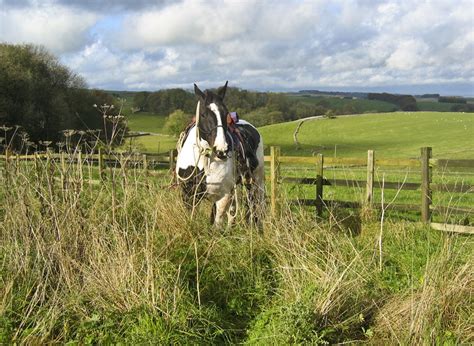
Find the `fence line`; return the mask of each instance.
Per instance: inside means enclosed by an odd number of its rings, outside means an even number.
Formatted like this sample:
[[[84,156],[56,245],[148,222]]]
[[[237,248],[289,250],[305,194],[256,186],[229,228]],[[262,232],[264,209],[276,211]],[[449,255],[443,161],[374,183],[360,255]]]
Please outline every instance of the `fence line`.
[[[375,166],[386,166],[393,167],[398,166],[419,168],[422,183],[403,182],[384,182],[383,189],[410,190],[421,190],[420,205],[408,204],[391,204],[390,208],[395,210],[410,211],[420,211],[422,222],[430,225],[433,211],[448,211],[454,214],[459,213],[473,214],[472,209],[440,206],[432,207],[432,192],[451,192],[474,193],[474,186],[466,184],[432,184],[432,171],[434,167],[442,168],[449,167],[459,167],[474,168],[474,160],[460,160],[432,159],[432,149],[428,147],[421,148],[420,159],[376,159],[374,151],[368,150],[367,160],[356,158],[325,158],[322,154],[312,157],[281,156],[279,147],[272,147],[270,156],[265,156],[265,161],[271,161],[271,208],[274,217],[279,209],[280,197],[279,184],[286,183],[316,185],[315,199],[300,199],[293,201],[301,205],[315,206],[317,216],[322,216],[323,204],[327,207],[334,205],[341,207],[354,208],[366,207],[373,209],[381,208],[373,204],[373,190],[375,186]],[[323,200],[323,186],[336,186],[359,187],[366,185],[365,199],[363,203],[344,201]],[[324,179],[324,169],[331,165],[358,166],[366,166],[367,180]],[[304,164],[316,165],[316,178],[300,177],[288,177],[280,175],[281,163]]]
[[[166,166],[173,170],[176,154],[176,150],[171,150],[165,153],[152,154],[134,153],[120,153],[112,152],[108,154],[99,149],[95,154],[84,154],[80,152],[71,153],[63,152],[57,153],[49,152],[24,155],[7,153],[0,156],[0,160],[4,160],[7,164],[12,161],[25,160],[31,161],[47,159],[48,160],[59,161],[63,165],[66,159],[70,162],[73,161],[78,164],[85,163],[96,165],[99,167],[100,174],[102,175],[106,166],[121,167],[123,164],[135,166],[140,166],[145,170],[149,170],[153,166]]]
[[[427,224],[431,223],[432,211],[469,214],[473,214],[472,209],[440,206],[432,207],[432,192],[439,192],[474,193],[474,186],[467,184],[432,184],[432,168],[474,168],[474,160],[467,160],[433,159],[431,147],[421,148],[421,154],[419,159],[392,159],[376,158],[374,151],[368,150],[367,159],[355,158],[339,158],[325,157],[321,154],[311,157],[281,156],[279,147],[270,147],[270,156],[265,156],[265,162],[270,162],[270,207],[272,215],[277,215],[280,210],[280,184],[285,183],[315,185],[315,199],[298,199],[296,203],[315,207],[316,215],[321,217],[324,208],[336,205],[340,207],[355,208],[365,207],[375,209],[381,206],[374,206],[373,190],[376,186],[375,181],[375,168],[379,166],[390,167],[404,167],[415,168],[421,175],[421,183],[405,182],[384,182],[383,189],[408,190],[421,190],[420,205],[408,204],[391,204],[389,209],[407,211],[419,211],[421,215],[421,221]],[[81,164],[98,165],[100,178],[104,178],[106,172],[105,167],[130,167],[141,168],[148,175],[154,175],[153,168],[166,166],[173,172],[175,166],[176,150],[171,150],[166,153],[153,154],[133,153],[105,153],[100,150],[93,154],[84,154],[76,153],[72,158],[63,152],[59,153],[48,152],[29,155],[16,155],[9,153],[0,156],[0,160],[4,160],[7,165],[14,161],[27,160],[35,161],[35,167],[38,160],[47,160],[59,163],[62,172],[65,172],[66,162]],[[360,187],[365,186],[365,198],[363,203],[346,201],[324,200],[324,186]],[[340,166],[366,168],[366,180],[330,179],[324,177],[324,170]],[[281,175],[281,167],[283,163],[311,165],[315,168],[316,178],[308,177],[289,177]]]

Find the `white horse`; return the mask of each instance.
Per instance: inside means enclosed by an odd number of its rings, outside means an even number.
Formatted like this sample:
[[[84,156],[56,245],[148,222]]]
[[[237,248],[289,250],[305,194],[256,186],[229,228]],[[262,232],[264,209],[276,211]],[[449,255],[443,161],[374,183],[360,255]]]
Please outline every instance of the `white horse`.
[[[262,138],[256,128],[248,122],[242,120],[236,123],[232,129],[228,124],[227,119],[228,111],[223,101],[227,87],[227,81],[224,86],[219,88],[216,93],[208,90],[203,92],[194,84],[195,93],[198,99],[194,124],[182,135],[178,144],[178,152],[176,168],[176,175],[181,186],[185,203],[193,209],[204,198],[208,199],[214,204],[210,220],[217,226],[221,226],[227,213],[229,226],[233,222],[236,212],[235,207],[237,203],[236,188],[238,184],[246,185],[247,195],[247,220],[254,223],[259,223],[263,213],[265,197],[264,174],[264,158]]]

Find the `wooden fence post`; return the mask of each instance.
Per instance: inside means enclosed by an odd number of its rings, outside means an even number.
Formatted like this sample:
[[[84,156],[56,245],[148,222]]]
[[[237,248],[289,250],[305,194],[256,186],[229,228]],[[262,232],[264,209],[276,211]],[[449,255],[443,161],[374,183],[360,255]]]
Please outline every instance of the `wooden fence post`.
[[[316,185],[316,212],[317,216],[321,216],[322,214],[324,201],[323,203],[323,182],[324,162],[324,158],[323,154],[318,154],[317,157],[317,165],[316,170],[317,168]]]
[[[5,151],[5,174],[7,179],[6,180],[9,184],[10,178],[10,173],[11,175],[10,168],[10,152],[8,148],[6,148]]]
[[[101,149],[98,149],[98,163],[99,175],[100,179],[103,179],[104,177],[104,168],[103,153]]]
[[[82,191],[83,187],[83,179],[84,181],[83,172],[83,166],[82,153],[80,150],[77,155],[77,168],[79,171],[80,190]]]
[[[61,178],[61,185],[63,190],[66,190],[67,183],[66,182],[66,169],[65,152],[61,150],[60,154]]]
[[[373,196],[374,176],[375,160],[374,155],[374,151],[372,150],[368,150],[367,163],[367,171],[366,192],[366,204],[368,208],[372,208],[373,206]]]
[[[34,157],[34,163],[35,171],[37,175],[39,181],[40,173],[40,165],[39,161],[40,159],[38,154],[35,150]]]
[[[18,153],[17,152],[15,157],[16,159],[16,174],[18,175],[20,171],[20,154]]]
[[[143,171],[146,176],[148,173],[148,166],[147,155],[145,154],[142,155],[143,167]]]
[[[432,201],[432,196],[430,187],[431,177],[431,170],[429,161],[432,155],[432,147],[422,147],[421,150],[421,179],[422,177],[421,188],[422,197],[421,206],[421,221],[424,223],[429,223],[431,218],[430,206]]]
[[[271,213],[272,217],[276,217],[279,211],[279,193],[278,188],[280,168],[279,164],[280,148],[273,146],[271,148],[270,176],[271,190]]]
[[[175,168],[175,158],[176,154],[175,149],[173,149],[169,151],[169,166],[170,172],[174,172]]]

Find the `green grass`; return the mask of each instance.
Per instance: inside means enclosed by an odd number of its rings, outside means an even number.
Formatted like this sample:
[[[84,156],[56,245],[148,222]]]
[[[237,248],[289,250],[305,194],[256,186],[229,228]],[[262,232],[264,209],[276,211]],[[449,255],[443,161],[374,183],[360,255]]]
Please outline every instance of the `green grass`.
[[[429,146],[433,147],[433,156],[439,158],[474,158],[474,147],[472,143],[472,133],[474,133],[474,116],[468,113],[408,112],[396,112],[394,113],[367,114],[350,117],[342,117],[334,119],[310,120],[302,125],[298,137],[301,147],[300,151],[296,149],[293,140],[293,134],[299,121],[271,125],[260,128],[266,147],[273,146],[281,146],[283,154],[309,156],[315,153],[322,153],[327,156],[350,157],[366,157],[368,149],[376,150],[376,155],[381,158],[415,158],[420,156],[420,147]]]
[[[126,115],[128,126],[131,131],[150,132],[151,135],[126,140],[125,147],[132,147],[142,152],[150,152],[154,153],[159,152],[164,152],[175,148],[176,146],[177,138],[163,133],[163,128],[167,117],[147,112],[141,112],[137,113]]]
[[[122,147],[127,149],[131,148],[140,152],[147,153],[163,153],[176,148],[177,138],[172,136],[164,135],[150,135],[131,139],[126,139],[126,140]]]
[[[162,133],[166,120],[166,116],[163,116],[152,113],[146,112],[138,112],[140,113],[128,114],[126,117],[130,130],[135,131],[139,131],[157,133]]]
[[[382,189],[383,183],[392,182],[401,184],[406,183],[420,183],[421,177],[419,169],[409,168],[389,169],[385,167],[379,167],[376,171],[374,181],[373,202],[375,206],[386,206],[390,203],[401,205],[411,205],[420,206],[421,201],[421,189],[411,190]],[[366,192],[365,180],[367,175],[365,167],[342,167],[336,168],[326,167],[323,174],[326,179],[355,180],[362,182],[354,187],[347,187],[346,183],[340,183],[336,186],[324,186],[323,195],[325,200],[334,201],[349,201],[364,204]],[[470,225],[474,224],[472,219],[474,200],[474,193],[453,193],[434,191],[432,205],[434,207],[443,206],[453,208],[461,208],[469,210],[464,213],[455,214],[433,211],[432,216],[433,222],[443,222],[457,224],[462,224],[470,219]],[[315,185],[306,185],[290,183],[279,184],[281,194],[287,199],[316,199]],[[446,172],[442,170],[433,169],[433,183],[442,185],[446,184],[469,185],[474,186],[474,176],[461,173]],[[314,167],[307,167],[285,164],[280,164],[281,177],[316,178],[316,171]],[[392,211],[386,212],[392,220],[404,220],[419,221],[421,207],[416,211]],[[332,211],[325,211],[324,216],[328,217]],[[307,207],[309,211],[314,211],[315,207]]]

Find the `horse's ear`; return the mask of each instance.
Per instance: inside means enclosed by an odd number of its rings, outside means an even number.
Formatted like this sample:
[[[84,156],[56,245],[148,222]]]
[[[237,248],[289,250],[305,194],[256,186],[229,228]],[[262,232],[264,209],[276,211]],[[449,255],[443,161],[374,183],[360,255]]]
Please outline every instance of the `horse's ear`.
[[[217,93],[223,100],[225,96],[228,83],[228,81],[226,81],[225,85],[221,87],[217,90]]]
[[[194,85],[194,89],[195,95],[199,97],[199,98],[204,100],[205,96],[204,94],[195,83]]]

